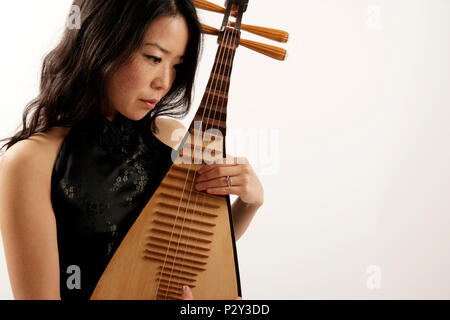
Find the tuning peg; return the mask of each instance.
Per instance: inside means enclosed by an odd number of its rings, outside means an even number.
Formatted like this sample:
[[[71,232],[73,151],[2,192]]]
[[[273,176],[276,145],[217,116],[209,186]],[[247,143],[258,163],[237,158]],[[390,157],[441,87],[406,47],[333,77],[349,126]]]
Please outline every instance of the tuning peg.
[[[240,39],[240,45],[241,45],[247,48],[260,53],[277,60],[284,61],[287,57],[287,51],[284,49],[274,46],[249,40],[244,39]]]
[[[203,24],[201,24],[202,28],[202,33],[218,36],[219,34],[219,30],[211,26]]]
[[[275,59],[282,61],[286,59],[287,55],[287,50],[274,46],[253,41],[244,39],[240,39],[240,45]],[[217,36],[219,34],[219,30],[213,27],[206,25],[202,24],[203,33]]]
[[[269,39],[280,42],[285,43],[288,41],[289,37],[289,33],[285,31],[271,28],[262,27],[243,24],[242,23],[241,28],[241,29],[257,35],[262,36]],[[230,23],[233,27],[236,25],[235,22],[230,22]]]
[[[194,5],[198,8],[201,9],[215,12],[220,13],[225,13],[225,8],[205,0],[193,0]]]
[[[226,9],[220,6],[205,0],[193,0],[194,6],[200,9],[201,9],[218,13],[226,14]],[[230,15],[235,17],[237,16],[237,12],[236,11],[232,11]]]

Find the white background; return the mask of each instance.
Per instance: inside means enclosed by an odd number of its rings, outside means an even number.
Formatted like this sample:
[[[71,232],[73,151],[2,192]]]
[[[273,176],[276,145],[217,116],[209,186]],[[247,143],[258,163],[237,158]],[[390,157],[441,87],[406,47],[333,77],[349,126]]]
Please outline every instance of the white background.
[[[282,46],[289,50],[288,61],[279,62],[240,47],[235,58],[228,110],[228,153],[249,158],[265,189],[265,202],[247,232],[237,243],[244,299],[450,299],[450,196],[450,78],[450,0],[330,0],[301,1],[283,0],[251,0],[243,23],[280,28],[290,32],[290,42]],[[0,113],[0,138],[11,136],[19,124],[25,104],[37,95],[42,58],[58,43],[72,1],[51,0],[3,2],[0,14],[0,71],[1,104]],[[196,86],[193,114],[184,120],[186,126],[190,123],[205,88],[217,46],[215,38],[207,36]],[[0,263],[0,299],[12,299],[4,256],[1,248]],[[253,131],[260,132],[255,149],[239,149],[233,141],[252,141],[244,136]],[[218,27],[221,21],[218,14],[201,12],[203,22]],[[271,41],[243,33],[242,37],[277,45]],[[370,286],[374,275],[378,276],[378,286]]]

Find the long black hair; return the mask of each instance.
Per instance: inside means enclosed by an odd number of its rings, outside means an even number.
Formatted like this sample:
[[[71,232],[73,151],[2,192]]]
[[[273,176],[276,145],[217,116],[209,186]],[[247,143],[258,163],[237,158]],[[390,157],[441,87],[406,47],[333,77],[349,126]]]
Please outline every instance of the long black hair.
[[[167,94],[153,110],[141,120],[154,132],[158,131],[154,119],[162,115],[178,118],[188,115],[191,105],[193,84],[201,48],[201,27],[192,0],[74,0],[72,8],[79,8],[80,28],[66,28],[59,45],[45,56],[42,66],[39,95],[26,106],[22,118],[23,128],[13,136],[0,141],[9,140],[0,149],[8,149],[17,142],[26,139],[36,132],[44,132],[55,126],[72,126],[94,113],[98,113],[106,98],[105,94],[106,90],[105,85],[115,71],[125,64],[135,51],[140,48],[149,26],[157,17],[181,15],[185,18],[189,29],[189,41],[183,63],[178,70],[172,87]],[[32,113],[29,123],[26,118]]]

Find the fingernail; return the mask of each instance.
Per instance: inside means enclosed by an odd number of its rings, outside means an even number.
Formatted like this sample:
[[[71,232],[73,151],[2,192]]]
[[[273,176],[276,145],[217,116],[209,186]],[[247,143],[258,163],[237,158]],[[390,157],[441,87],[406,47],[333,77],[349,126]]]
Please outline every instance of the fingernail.
[[[182,288],[185,293],[187,293],[188,289],[188,287],[184,285]]]

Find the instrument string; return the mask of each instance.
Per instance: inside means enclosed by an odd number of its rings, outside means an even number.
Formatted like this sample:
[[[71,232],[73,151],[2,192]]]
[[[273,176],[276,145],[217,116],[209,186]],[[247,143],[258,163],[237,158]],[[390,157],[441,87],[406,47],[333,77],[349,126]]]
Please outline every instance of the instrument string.
[[[190,161],[188,172],[186,176],[185,183],[183,187],[182,193],[178,207],[173,228],[172,229],[171,235],[161,271],[161,272],[156,290],[156,294],[155,298],[158,296],[162,275],[165,270],[168,256],[174,234],[175,226],[178,219],[178,214],[180,211],[181,204],[192,165],[192,161]],[[177,244],[177,248],[173,260],[171,271],[169,272],[170,276],[167,287],[164,297],[167,298],[168,293],[172,278],[172,274],[177,257],[180,241],[182,235],[187,212],[189,207],[190,199],[192,192],[192,185],[191,186],[189,195],[182,225],[178,239]],[[206,103],[204,107],[202,118],[202,124],[204,118],[206,107],[208,103],[211,93],[208,92]],[[223,56],[222,46],[220,49],[218,56],[218,60],[221,60],[220,56]],[[228,29],[226,29],[224,37],[228,43]],[[196,170],[194,170],[194,178],[192,184],[195,184]],[[195,204],[197,207],[198,192],[197,194]],[[186,241],[185,256],[186,256],[187,243]],[[203,193],[203,200],[205,199],[205,195]],[[195,126],[194,127],[194,133],[196,133]],[[217,79],[216,81],[216,89],[217,87]],[[190,224],[192,226],[192,218]],[[217,62],[216,64],[215,70],[217,67]],[[190,238],[188,236],[188,241]]]

